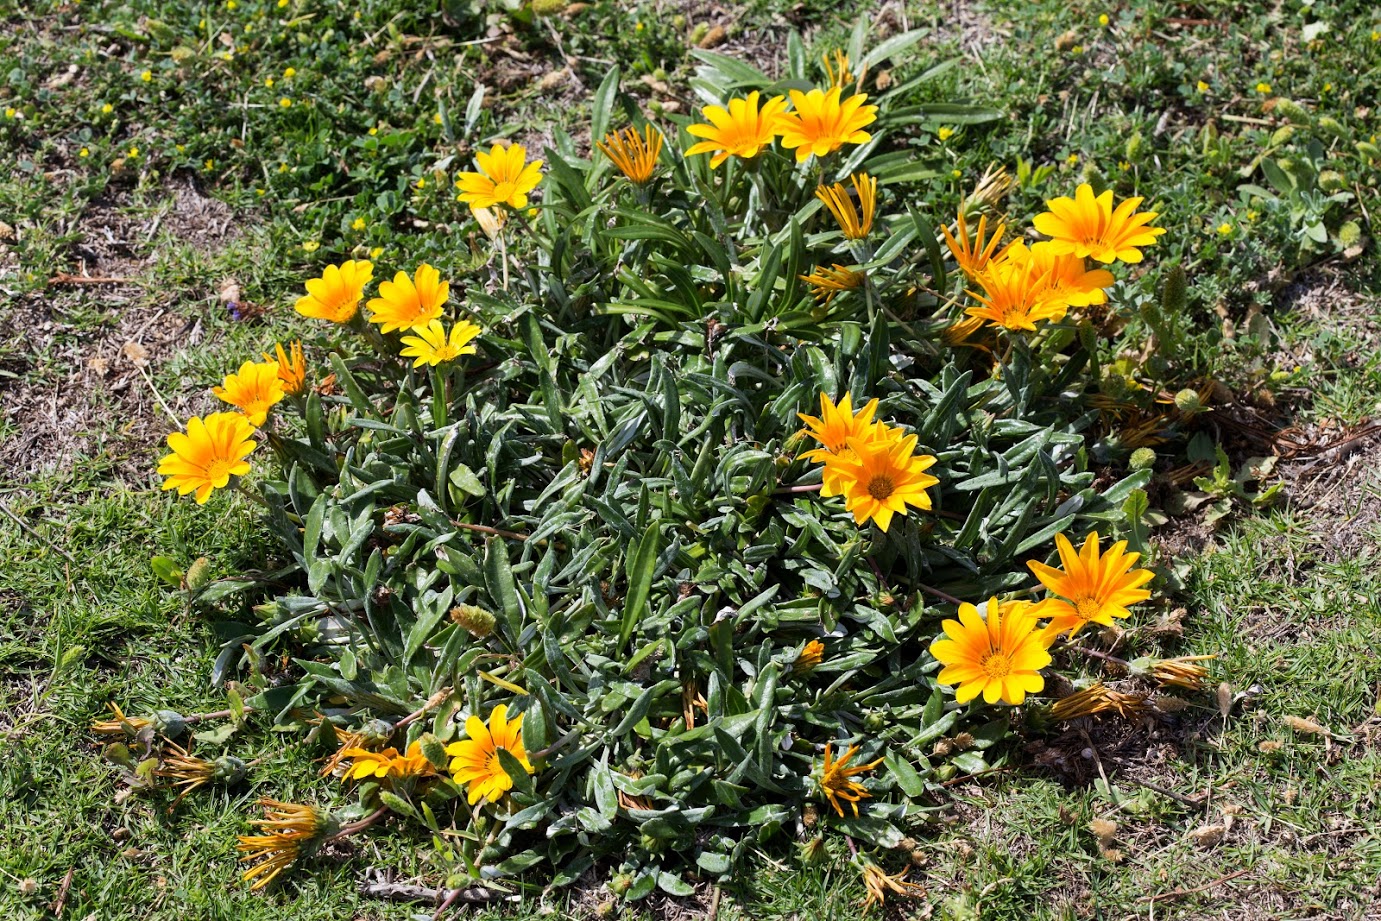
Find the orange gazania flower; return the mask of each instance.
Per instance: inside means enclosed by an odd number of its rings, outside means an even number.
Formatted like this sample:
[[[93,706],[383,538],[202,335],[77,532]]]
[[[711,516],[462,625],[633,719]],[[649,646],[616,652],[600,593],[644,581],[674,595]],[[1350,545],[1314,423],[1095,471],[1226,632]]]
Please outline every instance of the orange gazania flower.
[[[859,814],[858,803],[861,799],[871,797],[866,788],[851,778],[854,776],[873,769],[883,761],[882,757],[870,763],[848,767],[848,763],[859,750],[858,746],[852,744],[838,760],[834,760],[831,742],[825,745],[823,768],[819,784],[821,790],[842,818],[845,814],[840,800],[848,802],[855,817]]]
[[[844,143],[861,144],[871,140],[871,135],[862,129],[876,120],[877,105],[864,105],[868,95],[860,93],[841,100],[841,88],[833,87],[826,91],[815,88],[804,94],[798,90],[788,91],[794,110],[778,117],[777,126],[783,147],[795,150],[797,162],[804,162],[812,155],[821,157],[840,148]]]
[[[1071,254],[1079,258],[1090,257],[1100,262],[1109,263],[1118,260],[1129,263],[1138,263],[1143,257],[1140,248],[1155,243],[1155,238],[1166,231],[1162,228],[1148,226],[1159,214],[1152,212],[1134,213],[1144,198],[1136,197],[1127,199],[1114,209],[1112,190],[1107,190],[1095,197],[1089,184],[1085,183],[1077,187],[1074,200],[1063,196],[1046,202],[1050,210],[1033,218],[1034,228],[1049,237],[1048,241],[1036,245],[1056,254]]]
[[[975,235],[971,243],[965,213],[961,209],[957,216],[957,237],[951,233],[947,227],[942,225],[940,229],[950,251],[959,267],[970,280],[976,280],[990,263],[1005,231],[1005,224],[999,221],[990,239],[986,236],[987,224],[986,215],[980,216]]]
[[[189,419],[185,433],[175,432],[168,435],[167,442],[173,453],[160,459],[158,472],[167,477],[162,488],[178,490],[179,496],[194,492],[197,504],[203,504],[214,489],[226,487],[231,476],[243,476],[249,472],[251,466],[245,458],[258,446],[252,439],[253,427],[243,414],[236,412],[222,412]]]
[[[1069,254],[1056,254],[1040,247],[1029,249],[1017,241],[1005,251],[1005,260],[1024,266],[1029,277],[1045,286],[1043,297],[1050,302],[1068,308],[1107,303],[1106,288],[1116,281],[1111,272],[1102,268],[1089,270],[1082,258]]]
[[[305,284],[308,294],[296,301],[295,308],[300,315],[343,324],[348,322],[355,317],[365,286],[372,277],[373,265],[369,261],[349,260],[340,264],[326,267],[321,277],[308,280]]]
[[[439,270],[423,262],[417,267],[414,278],[399,270],[391,281],[385,280],[379,285],[379,296],[368,301],[367,305],[370,310],[370,322],[380,325],[382,333],[388,333],[401,330],[415,330],[423,328],[441,317],[443,306],[449,298],[449,283],[440,280]]]
[[[253,426],[263,426],[270,408],[283,399],[285,394],[279,375],[279,365],[273,361],[257,363],[248,361],[243,363],[238,372],[227,376],[221,386],[211,388],[213,394],[223,401],[237,407]]]
[[[836,219],[845,238],[851,240],[862,239],[870,233],[875,215],[877,180],[865,173],[856,173],[849,178],[858,201],[857,210],[845,186],[841,182],[830,186],[818,186],[815,194]]]
[[[477,151],[475,159],[479,172],[462,172],[455,183],[462,193],[457,198],[473,208],[490,208],[502,204],[517,209],[527,208],[529,194],[541,182],[543,161],[537,159],[528,164],[526,147],[519,144],[510,144],[507,148],[495,143],[489,152]]]
[[[276,358],[266,353],[260,353],[266,362],[276,362],[277,374],[283,392],[287,395],[297,395],[305,390],[306,367],[301,341],[293,341],[286,353],[281,343],[275,343]]]
[[[704,139],[686,150],[687,156],[705,153],[713,154],[710,163],[711,169],[716,168],[731,155],[747,159],[755,157],[764,147],[770,146],[777,133],[777,118],[785,106],[785,98],[778,96],[768,99],[759,110],[759,92],[753,90],[747,97],[730,100],[726,108],[714,105],[705,106],[702,111],[708,123],[694,124],[687,127],[688,134]]]
[[[1063,570],[1030,560],[1028,566],[1040,581],[1055,597],[1040,602],[1036,616],[1052,618],[1048,628],[1052,634],[1068,631],[1072,637],[1089,624],[1110,625],[1113,619],[1130,617],[1129,605],[1148,599],[1152,593],[1140,587],[1154,579],[1154,572],[1132,568],[1139,558],[1139,553],[1126,553],[1127,541],[1118,541],[1103,554],[1099,553],[1099,534],[1095,531],[1089,535],[1080,551],[1076,552],[1070,541],[1062,534],[1057,534],[1055,540]]]
[[[939,683],[956,687],[955,700],[962,705],[982,695],[986,703],[1001,701],[1014,705],[1023,704],[1027,693],[1041,691],[1044,683],[1039,671],[1053,661],[1047,649],[1055,634],[1039,628],[1032,603],[1018,601],[1000,605],[995,597],[988,601],[986,622],[973,604],[963,603],[958,608],[959,620],[947,619],[942,625],[945,636],[933,641],[930,653],[945,666],[936,678]]]
[[[645,128],[645,134],[631,127],[606,135],[603,141],[595,142],[599,148],[629,180],[640,185],[647,183],[655,170],[665,137],[659,130],[649,124]]]
[[[969,294],[983,305],[967,308],[966,313],[1010,330],[1019,329],[1033,331],[1038,320],[1060,320],[1068,310],[1065,306],[1050,298],[1050,276],[1032,276],[1020,262],[1006,260],[991,264],[978,276],[977,281],[984,291],[983,296],[970,290]]]

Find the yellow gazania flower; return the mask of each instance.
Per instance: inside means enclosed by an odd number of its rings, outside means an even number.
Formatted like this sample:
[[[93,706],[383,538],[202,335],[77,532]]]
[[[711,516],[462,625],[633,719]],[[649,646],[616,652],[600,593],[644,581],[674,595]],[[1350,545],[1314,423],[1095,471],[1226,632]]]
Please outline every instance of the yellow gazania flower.
[[[175,432],[168,435],[167,442],[173,453],[162,458],[159,463],[158,473],[167,477],[161,488],[178,490],[179,496],[194,492],[197,504],[203,504],[214,489],[226,487],[231,476],[243,476],[249,472],[251,464],[245,459],[258,445],[252,439],[253,427],[243,414],[236,412],[222,412],[189,419],[185,433]]]
[[[745,98],[731,99],[725,107],[710,105],[703,108],[703,116],[709,122],[690,125],[686,130],[690,135],[704,139],[686,150],[686,156],[713,153],[710,163],[711,168],[718,168],[730,155],[748,159],[755,157],[763,147],[770,146],[777,133],[777,120],[785,105],[785,97],[777,96],[768,100],[759,108],[759,91],[753,91]]]
[[[342,780],[380,779],[390,777],[400,779],[434,773],[433,769],[421,751],[419,740],[412,743],[405,754],[400,754],[396,748],[390,747],[378,752],[356,747],[340,751],[340,759],[351,758],[353,763],[343,776]]]
[[[819,158],[838,149],[845,143],[860,144],[871,141],[871,135],[862,129],[876,120],[877,105],[864,105],[868,95],[860,93],[841,100],[841,87],[833,87],[826,92],[817,88],[804,93],[798,90],[788,91],[794,110],[778,116],[777,125],[783,147],[795,150],[797,162],[804,162],[813,154]]]
[[[456,184],[462,191],[459,199],[474,208],[490,208],[502,203],[517,209],[527,208],[529,194],[541,181],[543,160],[526,161],[527,151],[523,145],[513,143],[506,148],[495,143],[489,152],[477,151],[475,159],[480,171],[460,173]]]
[[[276,362],[277,376],[284,394],[295,395],[304,391],[306,386],[306,369],[302,343],[298,340],[291,343],[286,353],[281,343],[275,343],[276,359],[266,353],[260,353],[266,362]]]
[[[258,802],[265,810],[265,818],[249,822],[268,833],[238,836],[237,849],[244,852],[240,862],[260,861],[243,872],[242,879],[247,882],[258,877],[251,888],[255,891],[266,886],[280,873],[301,856],[308,854],[335,828],[335,823],[328,814],[308,805],[290,804],[263,797]]]
[[[851,240],[857,240],[866,237],[871,232],[875,212],[877,180],[865,173],[851,175],[851,183],[859,201],[859,209],[855,209],[853,202],[844,185],[840,182],[828,187],[818,186],[815,195],[834,216],[845,238]]]
[[[793,673],[799,675],[807,673],[819,665],[823,659],[825,648],[823,643],[817,639],[813,639],[806,644],[795,660],[792,666]]]
[[[1127,541],[1118,541],[1100,556],[1097,531],[1090,533],[1079,553],[1063,534],[1057,534],[1055,540],[1063,571],[1036,561],[1028,561],[1028,566],[1048,591],[1057,596],[1040,602],[1036,616],[1052,618],[1048,628],[1053,635],[1067,630],[1072,637],[1089,624],[1110,625],[1113,619],[1130,617],[1128,606],[1148,599],[1152,593],[1140,587],[1154,579],[1153,571],[1132,568],[1139,558],[1139,552],[1126,553]]]
[[[1143,257],[1139,248],[1153,244],[1157,236],[1165,232],[1163,228],[1148,226],[1159,215],[1155,212],[1133,213],[1144,199],[1140,197],[1129,198],[1113,209],[1113,193],[1110,189],[1095,197],[1090,184],[1084,183],[1077,187],[1074,199],[1059,197],[1046,202],[1050,210],[1033,218],[1033,227],[1051,239],[1036,245],[1056,254],[1071,254],[1079,258],[1090,257],[1100,262],[1109,263],[1118,260],[1129,263],[1139,263]]]
[[[824,70],[830,87],[842,89],[856,81],[850,70],[850,60],[848,55],[841,50],[835,50],[832,54],[828,52],[822,56]]]
[[[212,388],[213,394],[223,401],[237,407],[253,426],[263,426],[270,408],[283,399],[285,394],[279,376],[279,365],[272,361],[258,363],[246,361],[242,364],[238,372],[227,376],[221,386]]]
[[[1018,262],[1009,260],[989,265],[977,279],[986,296],[971,291],[967,292],[984,306],[965,309],[969,316],[980,318],[1007,329],[1034,330],[1037,320],[1060,320],[1068,310],[1065,306],[1049,298],[1051,276],[1033,276]]]
[[[1023,265],[1028,275],[1038,283],[1044,280],[1045,289],[1044,298],[1067,308],[1084,307],[1107,302],[1106,288],[1112,285],[1115,280],[1111,272],[1103,268],[1088,270],[1085,260],[1070,254],[1055,254],[1043,248],[1028,249],[1022,242],[1015,242],[1005,252],[1004,258],[1014,264]]]
[[[414,330],[418,335],[402,337],[401,342],[405,347],[400,353],[402,357],[411,357],[415,359],[413,367],[425,365],[434,366],[461,356],[476,353],[476,347],[468,344],[481,333],[481,328],[472,322],[462,320],[454,324],[448,336],[442,322],[433,319],[428,325]]]
[[[506,720],[507,705],[498,705],[492,712],[488,727],[477,715],[471,715],[466,722],[467,739],[452,743],[446,747],[446,753],[452,756],[450,770],[457,784],[469,784],[468,803],[474,806],[481,798],[495,803],[512,788],[512,780],[502,766],[497,753],[499,749],[504,749],[514,756],[529,774],[534,772],[524,748],[521,728],[522,714],[510,722]]]
[[[842,265],[834,264],[831,268],[819,267],[812,274],[798,276],[813,288],[813,296],[816,301],[828,305],[839,292],[861,287],[866,279],[866,275],[861,271],[852,270]]]
[[[914,454],[919,436],[913,434],[899,438],[875,437],[871,439],[851,437],[847,444],[853,453],[832,454],[825,459],[826,478],[834,477],[840,493],[844,496],[846,509],[852,513],[858,526],[871,519],[886,533],[894,513],[905,516],[908,505],[924,510],[932,508],[927,489],[940,481],[925,471],[936,463],[935,456]]]
[[[1005,223],[998,222],[991,238],[986,238],[987,220],[986,215],[980,216],[974,239],[970,241],[965,213],[961,209],[957,216],[957,237],[951,233],[947,227],[941,225],[941,231],[946,243],[958,266],[971,281],[976,279],[988,266],[1005,232]]]
[[[645,126],[644,134],[631,127],[608,134],[596,144],[624,175],[633,182],[640,185],[645,184],[650,180],[658,162],[664,139],[663,133],[650,124]]]
[[[827,742],[825,746],[823,767],[819,784],[821,790],[841,817],[845,815],[840,799],[850,804],[854,817],[859,815],[858,803],[861,799],[871,797],[866,789],[859,783],[851,779],[855,775],[871,770],[883,761],[882,757],[867,764],[862,764],[849,767],[848,763],[859,750],[858,746],[852,744],[838,760],[833,759],[832,744]]]
[[[308,280],[305,285],[309,295],[298,299],[295,305],[296,312],[304,316],[344,324],[355,318],[365,285],[372,279],[373,265],[369,261],[349,260],[337,266],[327,266],[321,277]]]
[[[381,325],[381,332],[388,333],[400,330],[419,330],[442,317],[442,309],[449,297],[449,283],[440,280],[439,270],[423,262],[415,271],[415,280],[402,271],[396,273],[393,280],[380,282],[379,296],[369,300],[370,322]]]
[[[1039,628],[1033,605],[1027,602],[1011,602],[1000,605],[995,597],[988,601],[986,622],[973,604],[964,603],[959,606],[959,620],[947,619],[941,624],[945,635],[930,645],[930,653],[945,666],[936,678],[939,684],[956,686],[956,701],[962,705],[981,695],[991,705],[1000,700],[1013,705],[1023,704],[1027,693],[1041,691],[1045,685],[1039,671],[1053,661],[1047,649],[1055,634]]]

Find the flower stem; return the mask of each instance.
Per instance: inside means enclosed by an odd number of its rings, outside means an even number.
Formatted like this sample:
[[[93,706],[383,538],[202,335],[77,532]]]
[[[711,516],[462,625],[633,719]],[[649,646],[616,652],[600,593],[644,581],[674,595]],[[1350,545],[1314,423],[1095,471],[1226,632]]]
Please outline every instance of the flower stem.
[[[342,826],[336,833],[326,838],[324,844],[336,841],[357,833],[375,824],[384,818],[390,811],[388,807],[382,805],[374,812],[359,821]]]

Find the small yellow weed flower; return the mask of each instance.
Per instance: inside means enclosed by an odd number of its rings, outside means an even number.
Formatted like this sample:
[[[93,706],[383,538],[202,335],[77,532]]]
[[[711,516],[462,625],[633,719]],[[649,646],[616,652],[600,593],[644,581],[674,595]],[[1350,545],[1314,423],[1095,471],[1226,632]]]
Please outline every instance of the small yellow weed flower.
[[[321,277],[311,279],[306,282],[307,295],[295,301],[295,309],[301,315],[343,324],[354,318],[363,295],[364,287],[372,277],[373,265],[369,261],[349,260],[338,265],[327,266]]]
[[[804,162],[812,155],[823,157],[846,144],[862,144],[871,140],[871,135],[862,129],[876,120],[877,106],[864,104],[868,97],[861,92],[841,101],[841,88],[833,87],[827,91],[812,89],[807,94],[795,89],[788,92],[794,109],[777,117],[777,128],[784,148],[794,150],[798,162]]]
[[[947,126],[941,126],[937,132],[937,136],[940,141],[946,141],[955,134],[954,129]]]
[[[1210,89],[1210,84],[1203,80],[1198,80],[1196,87],[1200,93],[1207,93]]]
[[[286,79],[292,79],[297,73],[294,67],[288,66],[284,71],[282,76]]]
[[[141,74],[141,80],[147,83],[152,81],[153,77],[151,70],[145,69]]]
[[[871,519],[883,532],[887,531],[894,514],[906,515],[908,506],[930,511],[932,504],[926,489],[940,482],[937,478],[925,472],[937,462],[934,456],[916,453],[918,435],[904,435],[898,430],[883,425],[872,437],[851,437],[846,446],[852,450],[825,457],[826,474],[844,495],[846,509],[852,513],[858,526]]]
[[[90,150],[86,147],[82,147],[79,152],[79,157],[83,158],[87,158],[90,154]]]
[[[1035,561],[1028,561],[1028,566],[1050,593],[1056,596],[1040,602],[1036,616],[1051,619],[1049,627],[1052,633],[1068,631],[1072,637],[1089,624],[1110,625],[1113,619],[1130,617],[1128,606],[1149,599],[1151,592],[1141,587],[1155,578],[1153,571],[1133,568],[1140,555],[1126,552],[1127,541],[1119,541],[1100,554],[1098,532],[1089,534],[1081,550],[1076,551],[1066,535],[1056,534],[1055,542],[1063,570]]]
[[[846,815],[840,801],[848,802],[854,816],[859,816],[858,801],[871,795],[864,786],[851,778],[857,775],[873,769],[884,760],[879,758],[870,763],[848,766],[849,762],[859,750],[858,746],[852,744],[838,760],[833,759],[832,743],[827,742],[824,751],[824,761],[818,786],[841,818]]]
[[[499,749],[507,750],[530,775],[534,771],[524,747],[522,736],[522,714],[508,722],[506,705],[498,705],[492,712],[488,726],[476,715],[471,715],[466,722],[466,739],[452,743],[444,749],[452,758],[449,768],[456,783],[469,786],[467,801],[473,806],[482,799],[497,803],[512,787],[512,780],[502,766],[497,755]]]
[[[603,141],[596,142],[599,148],[629,180],[639,185],[646,184],[651,178],[656,167],[664,141],[663,134],[649,123],[642,133],[631,127],[606,135]]]
[[[970,280],[975,280],[986,269],[1005,233],[1005,223],[998,222],[991,238],[986,237],[987,223],[986,215],[980,215],[975,235],[971,243],[965,214],[961,209],[957,216],[957,236],[951,233],[948,228],[942,225],[941,231],[946,243],[958,266]]]
[[[1271,94],[1272,88],[1269,83],[1263,81],[1257,83],[1255,87],[1256,92],[1260,94],[1267,95]]]
[[[1049,211],[1038,215],[1033,219],[1034,228],[1051,239],[1036,245],[1057,254],[1072,254],[1079,258],[1090,257],[1100,262],[1109,263],[1118,260],[1128,263],[1138,263],[1143,257],[1140,248],[1154,244],[1157,236],[1165,232],[1163,228],[1148,226],[1159,215],[1155,212],[1134,213],[1144,198],[1138,197],[1127,198],[1113,209],[1113,191],[1107,190],[1095,197],[1089,183],[1078,185],[1074,199],[1059,197],[1046,202]]]
[[[113,105],[108,103],[102,105],[101,110],[102,114],[111,114],[113,111]]]
[[[181,496],[193,493],[198,504],[204,504],[214,489],[226,487],[231,476],[243,476],[249,472],[250,464],[246,459],[258,445],[252,439],[253,427],[243,414],[236,412],[222,412],[189,419],[186,432],[170,433],[166,441],[172,453],[159,460],[158,473],[166,477],[162,489],[176,489]]]
[[[944,667],[936,678],[940,684],[956,686],[956,702],[964,704],[982,695],[985,702],[991,704],[1001,701],[1013,705],[1023,704],[1027,693],[1038,692],[1045,686],[1039,671],[1053,661],[1047,649],[1056,634],[1040,629],[1031,603],[1018,601],[1000,604],[995,596],[988,601],[986,621],[973,604],[963,603],[958,607],[959,620],[947,619],[942,624],[944,636],[931,643],[930,652]]]
[[[378,296],[369,300],[370,322],[380,325],[383,334],[400,330],[415,330],[424,328],[441,317],[443,306],[449,298],[449,283],[441,280],[438,270],[423,262],[416,270],[414,278],[401,271],[397,272],[392,280],[381,282]]]
[[[301,246],[304,251],[310,253],[317,251],[320,247],[320,242],[316,240],[310,240],[302,242]]]
[[[275,343],[276,358],[265,353],[260,353],[266,362],[274,363],[281,388],[286,395],[296,395],[305,391],[306,369],[302,343],[298,340],[292,342],[286,353],[282,343]]]
[[[223,401],[237,407],[254,427],[263,426],[270,408],[284,398],[285,393],[279,378],[279,365],[274,360],[260,363],[245,361],[237,372],[226,376],[222,386],[212,388],[213,394]]]
[[[351,226],[353,230],[359,231],[366,229],[367,224],[366,220],[362,217],[356,217],[352,222]]]
[[[416,335],[402,337],[401,341],[405,348],[400,352],[401,356],[415,358],[413,368],[424,365],[435,366],[462,356],[476,353],[476,346],[468,344],[481,333],[480,327],[469,321],[462,320],[454,324],[448,335],[440,320],[432,320],[427,326],[413,329]]]
[[[289,108],[294,104],[291,98],[285,96],[279,99],[279,103],[280,107],[285,108]]]
[[[1109,25],[1110,21],[1109,16],[1105,13],[1099,15],[1098,20],[1099,24],[1105,27]]]
[[[480,172],[461,172],[456,184],[462,191],[460,199],[474,208],[478,207],[491,208],[500,203],[516,209],[527,208],[529,193],[541,182],[543,161],[537,160],[527,163],[527,150],[520,144],[512,144],[507,148],[495,143],[488,153],[478,151],[475,159]]]
[[[813,274],[798,276],[812,287],[814,300],[827,306],[838,293],[860,287],[865,283],[866,275],[861,271],[852,270],[838,263],[830,267],[817,267]]]
[[[1233,226],[1229,222],[1224,222],[1217,227],[1217,233],[1224,236],[1229,235],[1233,232]]]
[[[815,194],[836,219],[845,238],[851,240],[864,239],[871,231],[875,215],[877,180],[865,173],[856,173],[849,178],[859,206],[856,210],[847,188],[841,183],[817,187]]]

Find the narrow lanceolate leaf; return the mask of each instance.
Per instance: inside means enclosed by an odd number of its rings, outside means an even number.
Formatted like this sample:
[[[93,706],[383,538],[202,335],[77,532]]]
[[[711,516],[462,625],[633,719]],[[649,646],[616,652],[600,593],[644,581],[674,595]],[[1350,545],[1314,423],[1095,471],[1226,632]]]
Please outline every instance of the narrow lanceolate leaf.
[[[623,613],[619,637],[619,648],[623,649],[639,621],[645,615],[656,563],[660,548],[659,522],[655,520],[650,523],[640,539],[627,557],[625,570],[628,586],[623,605]]]

